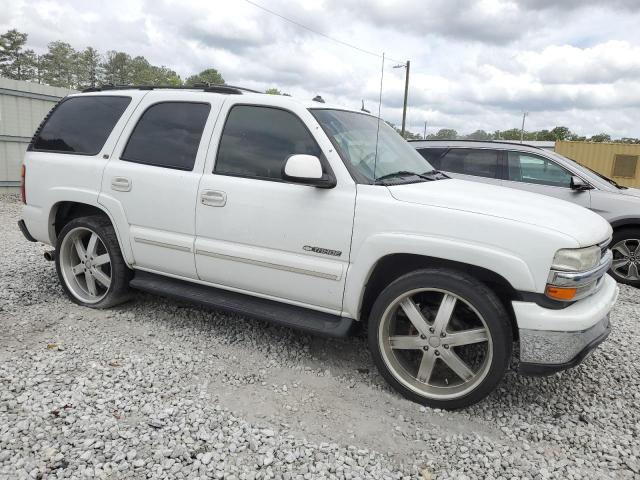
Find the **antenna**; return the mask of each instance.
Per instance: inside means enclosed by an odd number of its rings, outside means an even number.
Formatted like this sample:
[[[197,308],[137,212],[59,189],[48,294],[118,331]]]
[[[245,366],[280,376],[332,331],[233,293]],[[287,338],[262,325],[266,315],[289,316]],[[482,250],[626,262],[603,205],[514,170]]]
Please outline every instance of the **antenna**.
[[[383,52],[382,56],[381,75],[379,96],[378,115],[377,120],[376,143],[375,147],[374,168],[373,172],[374,180],[374,184],[376,179],[376,172],[378,152],[378,145],[380,125],[381,106],[382,94],[383,83],[384,71],[385,53]]]

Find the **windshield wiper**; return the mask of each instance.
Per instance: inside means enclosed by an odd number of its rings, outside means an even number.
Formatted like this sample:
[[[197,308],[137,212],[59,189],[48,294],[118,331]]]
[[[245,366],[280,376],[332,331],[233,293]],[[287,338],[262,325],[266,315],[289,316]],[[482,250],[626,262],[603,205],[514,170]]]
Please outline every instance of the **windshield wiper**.
[[[411,176],[418,177],[425,180],[432,180],[434,179],[426,174],[421,174],[413,172],[400,170],[402,171],[393,172],[393,173],[386,174],[375,179],[376,184],[385,180],[394,178]]]
[[[429,177],[429,179],[433,180],[437,180],[441,179],[450,178],[449,176],[442,172],[434,169],[423,173],[420,175],[424,177]]]

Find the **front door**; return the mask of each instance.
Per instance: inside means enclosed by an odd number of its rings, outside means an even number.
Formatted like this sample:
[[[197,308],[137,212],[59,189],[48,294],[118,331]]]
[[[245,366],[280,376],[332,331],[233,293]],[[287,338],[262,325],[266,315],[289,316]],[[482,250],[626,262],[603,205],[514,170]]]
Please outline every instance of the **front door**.
[[[157,92],[152,91],[143,99],[119,140],[112,157],[104,171],[100,202],[112,211],[119,211],[118,217],[127,218],[121,234],[130,241],[136,267],[191,278],[197,278],[193,249],[195,226],[195,205],[198,186],[202,174],[208,140],[221,102],[210,95],[202,94],[202,101],[194,98],[193,92],[162,92],[162,99]]]
[[[196,233],[195,254],[199,279],[230,289],[247,292],[332,313],[340,313],[349,258],[355,199],[355,182],[339,177],[336,187],[325,189],[288,182],[281,179],[285,160],[292,154],[308,154],[318,156],[323,162],[325,173],[335,175],[323,150],[338,158],[318,128],[311,132],[300,118],[316,123],[310,113],[302,107],[296,112],[273,107],[229,103],[220,115],[226,117],[225,123],[217,126],[214,138],[220,138],[216,151],[212,141],[212,157],[202,178],[196,209]]]
[[[590,203],[590,191],[578,191],[570,188],[571,180],[573,174],[550,159],[528,152],[508,151],[506,157],[506,164],[504,186],[515,188],[558,198],[578,204],[589,209]]]

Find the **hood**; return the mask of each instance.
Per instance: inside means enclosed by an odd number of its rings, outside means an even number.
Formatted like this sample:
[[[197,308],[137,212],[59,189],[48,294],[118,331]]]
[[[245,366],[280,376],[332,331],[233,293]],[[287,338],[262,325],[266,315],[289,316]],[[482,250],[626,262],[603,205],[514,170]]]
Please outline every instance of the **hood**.
[[[458,210],[502,218],[555,230],[574,238],[580,246],[589,246],[602,242],[611,236],[611,226],[603,218],[587,209],[572,203],[551,197],[504,187],[456,179],[449,179],[410,184],[388,186],[389,191],[394,198],[400,201]]]

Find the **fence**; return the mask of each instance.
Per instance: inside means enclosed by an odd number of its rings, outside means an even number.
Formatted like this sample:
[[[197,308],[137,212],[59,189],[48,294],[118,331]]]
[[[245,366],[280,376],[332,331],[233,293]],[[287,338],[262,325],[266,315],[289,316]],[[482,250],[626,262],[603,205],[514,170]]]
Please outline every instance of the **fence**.
[[[75,91],[66,89],[22,81],[13,80],[0,77],[0,191],[17,191],[20,183],[20,166],[28,144],[35,130],[43,118],[48,112],[61,98]]]

